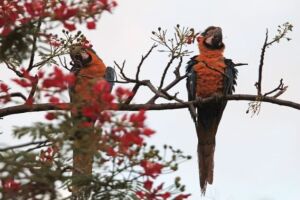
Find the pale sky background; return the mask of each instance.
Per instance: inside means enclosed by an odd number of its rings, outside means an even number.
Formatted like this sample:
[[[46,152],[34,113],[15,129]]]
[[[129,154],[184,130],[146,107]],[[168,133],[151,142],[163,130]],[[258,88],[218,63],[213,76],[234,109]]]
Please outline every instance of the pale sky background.
[[[299,56],[300,48],[300,2],[295,0],[254,0],[250,1],[234,0],[221,1],[215,0],[206,1],[198,0],[118,0],[119,5],[112,15],[105,13],[99,23],[96,31],[84,31],[93,44],[97,52],[107,65],[113,65],[113,61],[121,62],[126,58],[128,73],[134,74],[141,55],[145,53],[151,45],[151,32],[159,26],[169,29],[170,34],[177,23],[183,26],[193,27],[198,31],[203,31],[209,24],[223,27],[224,42],[226,46],[225,55],[237,62],[246,62],[250,65],[239,68],[238,84],[236,93],[254,93],[260,52],[264,39],[266,27],[270,29],[270,37],[272,38],[278,25],[288,21],[294,25],[294,30],[290,35],[292,41],[288,42],[284,41],[271,47],[267,51],[264,70],[263,89],[267,92],[279,84],[280,77],[284,79],[284,83],[289,86],[288,91],[279,98],[300,102]],[[213,186],[209,184],[206,197],[201,197],[198,179],[198,171],[196,155],[196,135],[193,124],[187,110],[159,111],[148,111],[148,125],[156,130],[157,134],[151,139],[150,143],[160,146],[166,143],[181,149],[186,153],[193,156],[192,160],[182,164],[176,175],[182,176],[182,182],[186,184],[187,193],[192,193],[191,200],[300,200],[300,126],[299,122],[300,112],[290,108],[264,103],[259,116],[246,115],[248,102],[231,102],[227,106],[218,131],[215,158],[215,173]],[[17,142],[10,137],[10,127],[15,124],[27,124],[42,119],[44,114],[40,113],[35,115],[27,114],[7,117],[0,121],[0,127],[3,132],[0,136],[0,144]],[[142,77],[146,79],[150,79],[157,83],[167,62],[167,55],[155,52],[144,65]],[[182,82],[173,92],[179,91],[182,98],[186,99],[185,82]],[[145,89],[135,102],[142,102],[150,97]],[[1,69],[1,79],[8,78],[12,74],[5,70]],[[188,47],[196,53],[199,53],[195,44]]]

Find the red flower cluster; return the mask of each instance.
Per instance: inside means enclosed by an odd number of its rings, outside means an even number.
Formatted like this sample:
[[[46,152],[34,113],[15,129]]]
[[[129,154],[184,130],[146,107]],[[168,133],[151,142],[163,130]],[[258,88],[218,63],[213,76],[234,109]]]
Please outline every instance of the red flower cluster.
[[[54,159],[54,157],[57,152],[58,151],[56,147],[48,147],[47,150],[43,151],[45,150],[41,150],[40,157],[40,161],[43,163],[48,164],[52,164],[52,163]]]
[[[156,163],[146,160],[142,160],[140,164],[141,166],[144,170],[144,175],[149,176],[153,178],[157,177],[160,173],[161,175],[162,170],[164,167],[164,166],[158,163]]]
[[[163,192],[163,184],[161,184],[153,190],[153,182],[149,180],[148,180],[144,182],[144,188],[148,190],[149,191],[144,192],[140,191],[136,192],[136,195],[142,200],[166,200],[171,197],[171,193],[169,192]]]
[[[21,69],[22,74],[23,78],[19,79],[11,79],[20,86],[24,88],[28,88],[32,87],[36,82],[37,84],[38,78],[38,76],[31,76],[25,69]]]
[[[58,91],[60,92],[67,89],[75,83],[75,76],[72,74],[64,74],[58,67],[54,67],[54,72],[49,75],[49,77],[44,79],[42,83],[42,87],[47,89],[48,88],[54,88]]]
[[[13,179],[12,178],[8,178],[6,179],[5,179],[1,181],[2,185],[3,191],[8,192],[14,192],[18,191],[21,187],[21,184],[17,182]]]
[[[9,101],[10,101],[10,96],[8,94],[9,87],[4,83],[0,82],[0,103],[5,103]]]
[[[131,91],[125,88],[119,87],[118,87],[115,92],[117,100],[120,103],[125,102],[127,99],[133,95]]]
[[[92,91],[87,91],[87,95],[83,97],[84,105],[75,105],[76,108],[77,106],[81,107],[81,113],[86,117],[94,121],[98,119],[101,123],[108,122],[110,122],[111,115],[109,112],[105,112],[105,110],[112,109],[116,109],[116,104],[113,102],[114,98],[110,93],[110,88],[111,86],[105,80],[101,80],[96,82],[90,90]]]
[[[80,0],[76,1],[76,5],[73,1],[64,0],[56,1],[32,0],[21,1],[17,0],[5,0],[0,2],[0,35],[6,36],[17,27],[19,27],[30,22],[35,22],[40,19],[44,20],[46,17],[50,21],[58,21],[62,23],[68,30],[72,31],[76,29],[75,23],[79,23],[89,20],[87,23],[87,28],[92,29],[96,28],[96,16],[101,14],[104,10],[105,11],[111,12],[113,8],[117,6],[116,1],[110,0],[96,0],[88,1]],[[91,18],[94,21],[90,21]]]
[[[16,23],[23,22],[21,21],[25,18],[21,17],[20,18],[20,13],[23,13],[24,11],[24,10],[23,6],[19,5],[18,0],[12,0],[10,1],[0,1],[0,31],[2,28],[1,35],[3,36],[7,36],[12,30]]]

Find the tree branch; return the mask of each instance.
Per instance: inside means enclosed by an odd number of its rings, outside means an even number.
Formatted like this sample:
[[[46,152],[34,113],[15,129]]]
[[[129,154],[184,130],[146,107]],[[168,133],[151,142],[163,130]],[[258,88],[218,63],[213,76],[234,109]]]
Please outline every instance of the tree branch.
[[[19,92],[14,92],[16,93],[13,93],[5,95],[0,96],[0,99],[10,98],[13,97],[17,97],[22,98],[25,102],[27,99],[23,94]]]
[[[34,58],[35,56],[36,46],[38,35],[38,33],[40,30],[42,20],[40,18],[38,21],[38,24],[35,31],[33,36],[34,38],[33,37],[33,42],[32,47],[30,60],[27,70],[27,72],[30,72],[33,68]]]
[[[265,40],[263,45],[260,58],[259,71],[258,78],[258,82],[255,84],[257,89],[257,94],[260,95],[262,94],[261,90],[262,78],[262,73],[264,62],[264,57],[266,49],[268,45],[268,30],[267,28],[266,33]]]
[[[202,99],[198,99],[198,100],[180,103],[172,103],[150,104],[128,104],[130,105],[122,104],[119,105],[119,111],[137,111],[142,109],[149,110],[164,110],[181,109],[188,108],[188,106],[192,104],[195,105],[202,105],[220,98],[224,98],[225,100],[234,101],[256,101],[258,97],[257,95],[239,94],[223,96],[214,96]],[[64,103],[54,104],[44,103],[46,104],[21,105],[4,108],[0,110],[0,117],[3,117],[15,114],[19,114],[29,112],[34,112],[54,110],[70,110],[70,103]],[[293,102],[291,101],[278,99],[273,97],[260,96],[260,101],[288,107],[300,110],[300,103]]]
[[[32,142],[27,143],[13,146],[6,147],[4,148],[0,148],[0,152],[11,150],[25,147],[33,145],[38,145],[39,147],[42,146],[48,142],[50,141],[45,140],[44,141]]]

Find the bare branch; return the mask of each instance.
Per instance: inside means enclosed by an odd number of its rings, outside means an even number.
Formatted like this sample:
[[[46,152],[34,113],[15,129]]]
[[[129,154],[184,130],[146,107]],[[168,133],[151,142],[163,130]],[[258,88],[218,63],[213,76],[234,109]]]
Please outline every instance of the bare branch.
[[[136,80],[139,80],[139,76],[141,68],[144,62],[151,53],[153,50],[153,49],[157,47],[156,43],[155,45],[154,43],[148,52],[147,52],[145,56],[142,56],[141,60],[137,68],[136,76]]]
[[[39,79],[38,76],[35,76],[33,79],[32,83],[32,87],[28,97],[27,100],[33,99],[35,92],[36,92]]]
[[[274,93],[279,91],[283,91],[283,90],[285,91],[280,94],[280,95],[284,93],[287,89],[288,87],[289,86],[284,86],[283,79],[281,79],[279,85],[274,89],[269,92],[265,93],[264,96],[267,96]],[[278,98],[277,94],[276,95]]]
[[[264,62],[264,57],[266,49],[268,45],[268,30],[267,28],[266,33],[265,40],[263,45],[260,58],[259,71],[258,78],[258,82],[255,84],[257,89],[257,94],[260,95],[262,94],[261,90],[262,78],[262,73]]]
[[[166,75],[169,69],[173,62],[176,58],[173,54],[171,57],[171,58],[168,63],[164,70],[164,72],[163,72],[160,84],[158,88],[159,91],[163,86]]]
[[[234,101],[256,101],[258,97],[257,95],[239,94],[223,96],[214,96],[210,97],[187,102],[179,103],[172,103],[150,104],[120,104],[118,111],[137,111],[142,109],[149,110],[166,110],[179,109],[188,108],[188,106],[192,104],[195,105],[202,105],[220,98],[224,98],[225,100]],[[4,108],[0,110],[0,117],[4,117],[9,115],[18,114],[29,112],[34,112],[54,110],[70,110],[70,104],[66,103],[53,104],[45,103],[46,104],[21,105]],[[260,102],[266,102],[274,104],[288,107],[300,110],[300,103],[284,100],[279,99],[272,97],[264,96],[260,96]]]
[[[161,90],[165,93],[172,88],[178,83],[182,80],[186,78],[187,76],[187,74],[186,74],[182,76],[177,78],[174,80],[168,85],[163,89]],[[155,102],[159,97],[159,95],[155,94],[156,95],[152,97],[147,103],[151,103],[151,104]]]
[[[13,97],[17,97],[22,98],[25,102],[27,99],[23,94],[19,92],[15,92],[15,93],[8,94],[6,95],[0,96],[0,99],[4,99]]]
[[[30,60],[27,70],[27,72],[30,72],[33,68],[34,59],[36,51],[36,46],[39,30],[40,32],[40,29],[42,21],[43,20],[39,19],[38,22],[36,29],[33,35],[33,42],[32,47]]]
[[[140,84],[136,83],[131,92],[132,92],[132,96],[131,96],[123,103],[128,104],[133,100],[133,99],[135,96],[137,92],[140,87]]]
[[[49,142],[48,140],[43,140],[45,141],[31,142],[27,143],[13,146],[6,147],[4,148],[0,148],[0,152],[11,150],[25,147],[34,145],[38,145],[40,148],[42,144],[43,145]]]

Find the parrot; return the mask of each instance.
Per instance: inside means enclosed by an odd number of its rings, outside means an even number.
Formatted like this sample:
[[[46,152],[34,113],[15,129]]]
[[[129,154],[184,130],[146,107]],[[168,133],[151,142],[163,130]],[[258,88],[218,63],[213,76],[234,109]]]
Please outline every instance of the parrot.
[[[235,90],[236,81],[238,72],[233,61],[224,57],[223,52],[225,48],[223,41],[222,30],[220,27],[210,26],[197,37],[198,47],[201,54],[191,57],[186,66],[187,80],[186,84],[189,101],[215,96],[227,95],[232,94]],[[198,145],[197,149],[198,157],[199,177],[201,192],[204,196],[205,195],[207,184],[213,184],[214,156],[216,140],[215,140],[217,131],[222,115],[227,103],[227,101],[221,98],[216,98],[216,100],[197,106],[190,106],[189,108],[193,121],[194,119],[198,141]]]
[[[92,88],[97,81],[106,80],[110,87],[110,91],[112,90],[115,78],[115,70],[111,67],[107,67],[99,56],[95,52],[92,48],[86,47],[79,44],[70,47],[69,52],[72,61],[71,63],[73,66],[70,71],[75,75],[75,83],[69,88],[70,102],[76,105],[88,105],[90,100],[95,97]],[[96,122],[86,118],[78,111],[76,114],[72,113],[72,119],[75,129],[75,133],[71,138],[73,141],[73,178],[72,193],[77,193],[83,185],[88,185],[92,175],[93,155],[94,157],[97,142],[96,135],[91,129],[86,129],[78,127],[78,124],[86,121],[94,124]],[[81,181],[76,180],[79,176]]]

